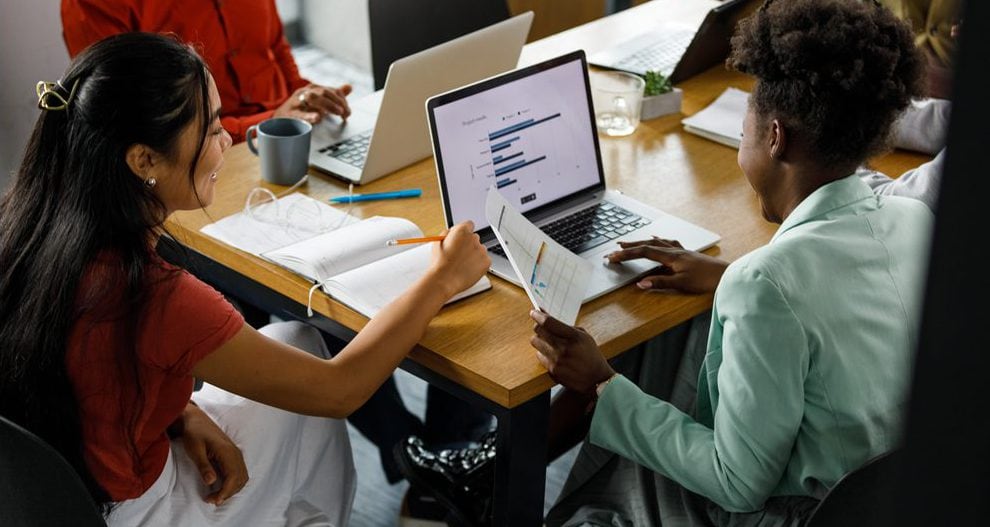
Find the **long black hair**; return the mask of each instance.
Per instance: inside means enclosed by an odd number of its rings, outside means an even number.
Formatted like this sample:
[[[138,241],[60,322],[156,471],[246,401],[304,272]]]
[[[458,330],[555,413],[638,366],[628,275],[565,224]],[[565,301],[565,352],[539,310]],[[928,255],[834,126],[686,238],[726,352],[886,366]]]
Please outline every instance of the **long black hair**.
[[[54,89],[69,104],[63,109],[42,110],[11,188],[0,205],[0,413],[28,429],[56,448],[75,468],[97,502],[106,506],[111,498],[93,478],[83,459],[79,409],[66,367],[67,341],[75,323],[110,299],[116,299],[120,342],[133,343],[146,295],[146,270],[155,257],[152,241],[165,220],[166,208],[144,181],[131,171],[124,157],[130,145],[143,144],[173,160],[178,159],[178,140],[183,129],[199,120],[201,151],[209,123],[208,73],[205,64],[190,48],[169,37],[145,33],[126,33],[101,40],[76,57]],[[142,399],[135,352],[133,348],[117,350],[118,379],[133,384],[122,391]],[[84,294],[79,291],[82,277],[98,256],[113,255],[107,278]],[[131,430],[138,410],[128,411],[132,423],[121,423],[122,434],[130,441],[131,455],[137,455]],[[192,182],[198,154],[189,168],[190,186]],[[121,401],[122,410],[133,406],[133,401]]]

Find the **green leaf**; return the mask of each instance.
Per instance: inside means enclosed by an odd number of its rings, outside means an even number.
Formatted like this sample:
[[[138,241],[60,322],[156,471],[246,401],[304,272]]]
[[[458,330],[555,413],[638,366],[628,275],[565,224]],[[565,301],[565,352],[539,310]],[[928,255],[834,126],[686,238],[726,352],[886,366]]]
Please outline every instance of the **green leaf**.
[[[643,76],[645,81],[644,96],[651,96],[663,94],[672,91],[673,87],[670,79],[659,72],[654,70],[647,70]]]

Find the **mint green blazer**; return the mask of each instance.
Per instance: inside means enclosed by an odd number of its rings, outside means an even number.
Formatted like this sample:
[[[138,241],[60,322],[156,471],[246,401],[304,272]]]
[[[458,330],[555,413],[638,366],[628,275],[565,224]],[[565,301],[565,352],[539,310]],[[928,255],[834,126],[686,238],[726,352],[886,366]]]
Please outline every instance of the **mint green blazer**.
[[[698,379],[696,416],[685,415],[668,403],[645,394],[622,376],[605,387],[596,408],[589,436],[591,442],[633,460],[714,501],[728,511],[758,511],[768,497],[782,495],[820,496],[846,472],[898,444],[915,348],[933,216],[923,203],[906,198],[876,195],[855,175],[824,185],[804,200],[782,224],[769,243],[729,265],[716,291],[707,351]]]

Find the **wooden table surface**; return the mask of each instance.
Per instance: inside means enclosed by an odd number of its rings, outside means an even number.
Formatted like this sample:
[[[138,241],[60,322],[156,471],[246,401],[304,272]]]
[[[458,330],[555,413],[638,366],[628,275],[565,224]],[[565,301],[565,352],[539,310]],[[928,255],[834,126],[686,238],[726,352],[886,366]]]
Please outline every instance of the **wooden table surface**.
[[[766,243],[777,227],[761,218],[756,197],[736,164],[736,150],[684,132],[679,120],[711,103],[728,85],[750,90],[753,79],[718,66],[679,85],[684,90],[683,113],[643,122],[633,135],[623,138],[600,138],[602,159],[608,186],[720,234],[723,241],[707,252],[731,261]],[[538,361],[528,342],[532,332],[529,301],[521,289],[490,274],[493,289],[445,307],[432,323],[411,359],[505,407],[510,409],[551,388],[554,384]],[[214,202],[206,209],[177,213],[168,220],[168,227],[177,240],[217,262],[305,306],[310,283],[290,271],[230,247],[199,232],[204,225],[242,210],[249,190],[261,185],[277,193],[285,188],[261,182],[256,159],[243,143],[230,149],[218,179]],[[583,305],[577,322],[595,337],[604,353],[611,357],[710,308],[712,296],[646,293],[630,285]],[[620,37],[625,38],[647,29],[659,18],[679,9],[678,17],[699,19],[713,2],[656,0],[618,14],[620,25],[606,18],[528,45],[520,62],[528,64],[580,47],[592,52]],[[418,187],[423,189],[422,198],[371,202],[354,205],[352,214],[364,218],[378,215],[407,217],[429,235],[444,228],[435,167],[431,157],[364,186],[355,187],[355,192],[374,192]],[[315,294],[313,309],[354,331],[359,331],[368,319],[322,294]],[[347,193],[346,185],[313,170],[308,181],[299,191],[320,199]],[[929,159],[925,156],[899,151],[875,160],[874,165],[889,174],[898,174]]]

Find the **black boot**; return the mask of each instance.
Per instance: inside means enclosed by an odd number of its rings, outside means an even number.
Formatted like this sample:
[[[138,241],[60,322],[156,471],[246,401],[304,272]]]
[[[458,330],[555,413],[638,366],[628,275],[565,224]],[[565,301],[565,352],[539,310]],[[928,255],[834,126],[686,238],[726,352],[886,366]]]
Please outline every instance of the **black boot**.
[[[438,501],[450,511],[456,523],[466,526],[479,527],[491,525],[492,494],[494,485],[495,432],[490,432],[482,438],[478,447],[432,451],[417,436],[411,436],[395,447],[395,457],[399,468],[412,485],[435,496]]]

